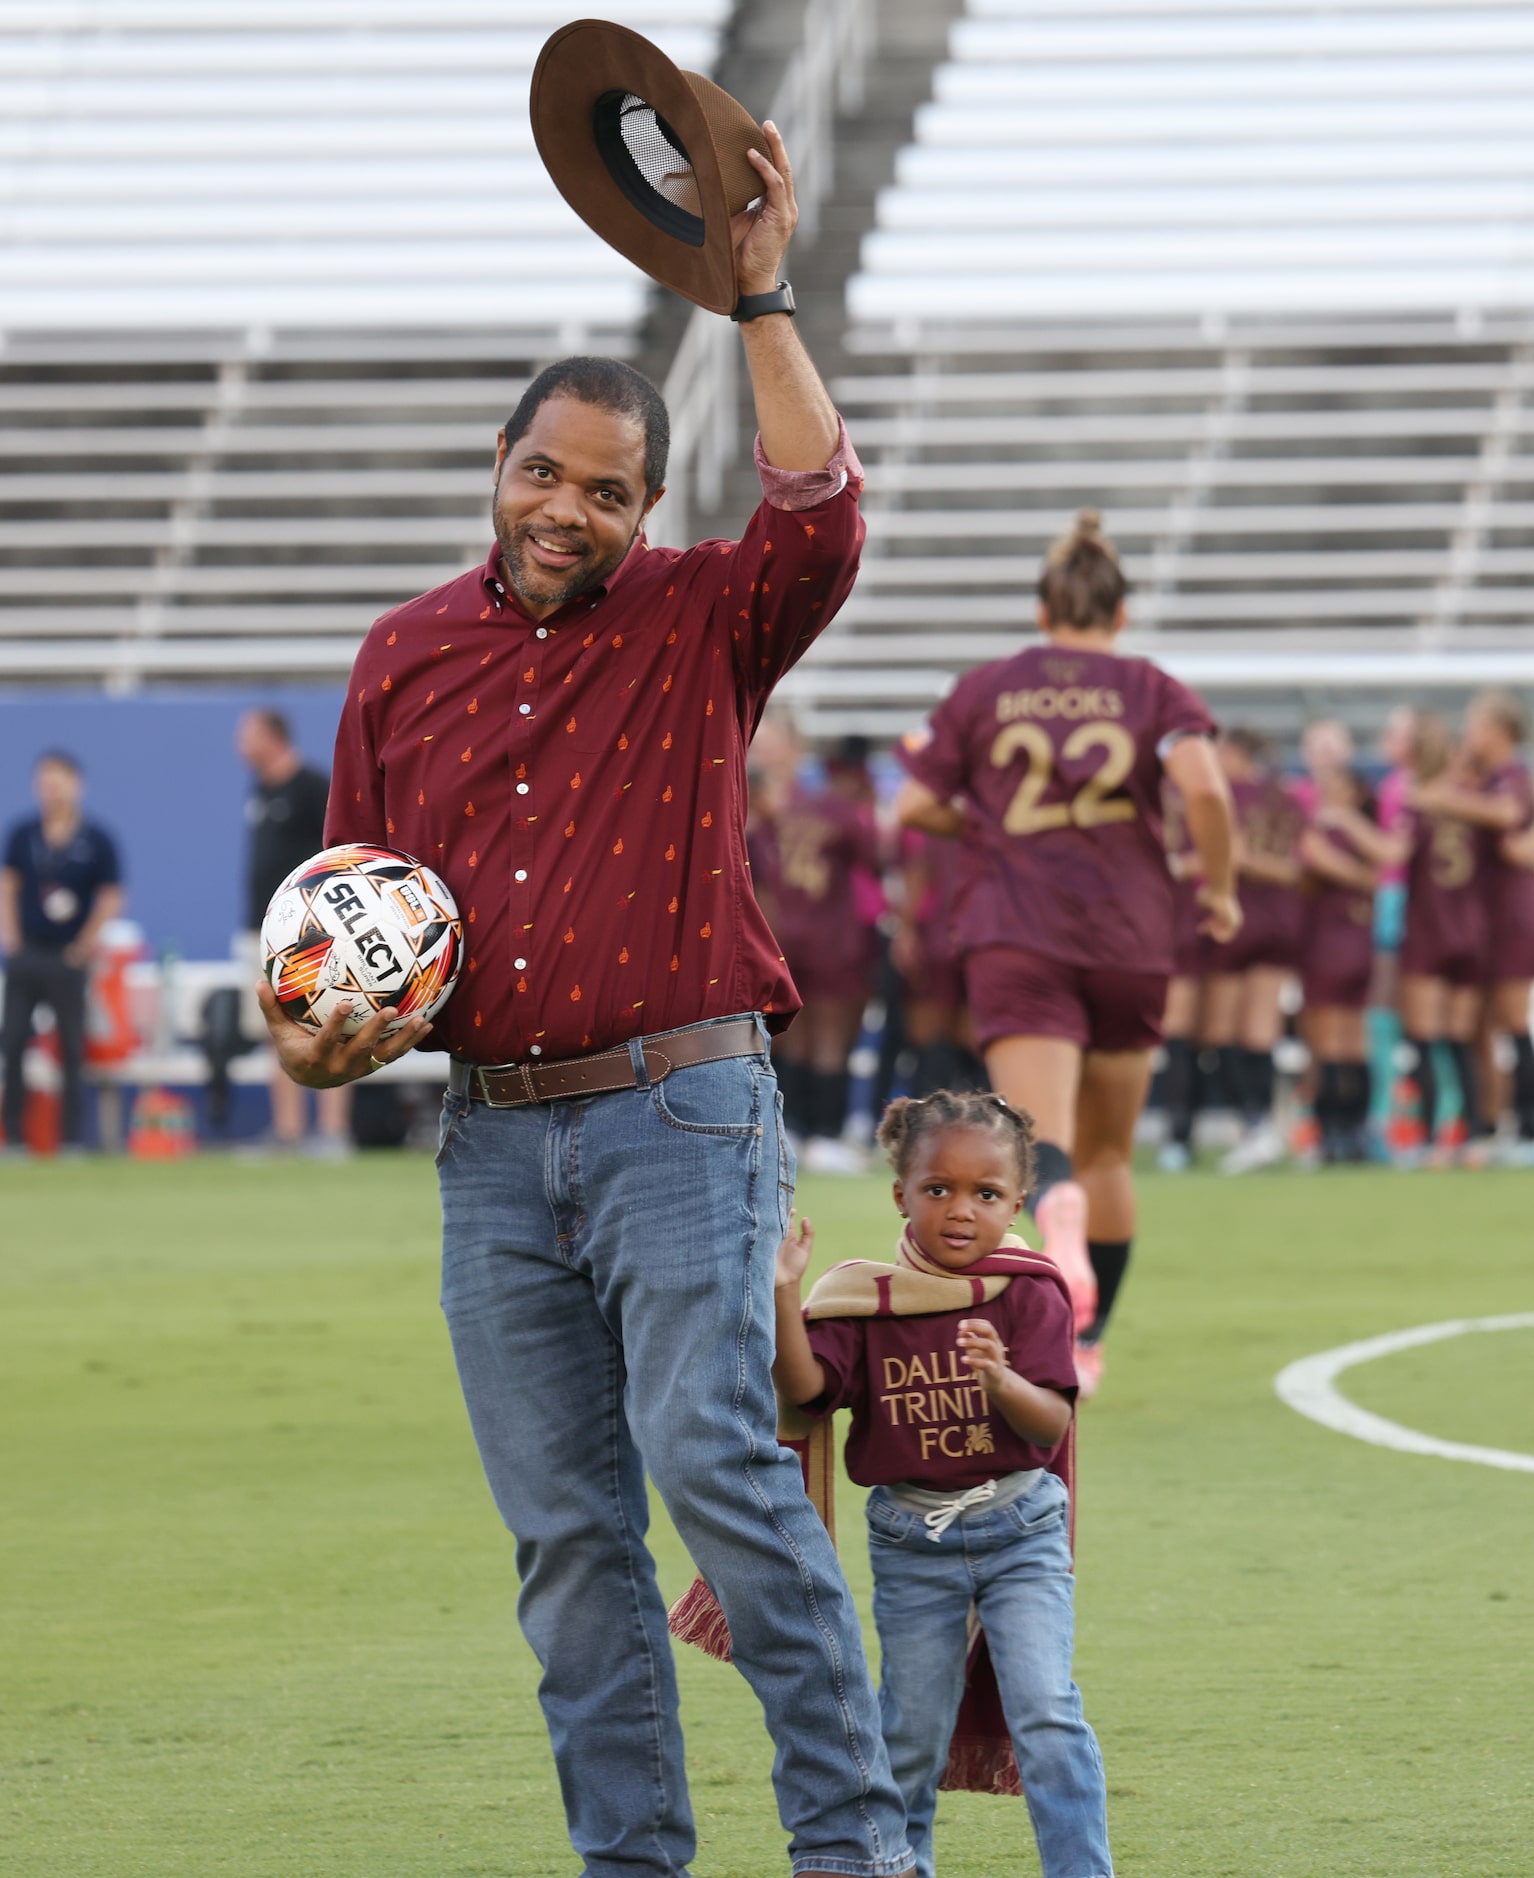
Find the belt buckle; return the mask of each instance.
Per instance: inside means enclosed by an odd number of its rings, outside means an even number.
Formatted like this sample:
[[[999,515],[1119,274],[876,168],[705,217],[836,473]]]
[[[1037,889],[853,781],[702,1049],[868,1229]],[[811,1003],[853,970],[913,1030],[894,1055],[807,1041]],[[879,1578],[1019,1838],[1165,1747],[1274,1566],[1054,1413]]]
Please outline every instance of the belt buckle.
[[[492,1092],[488,1079],[488,1070],[490,1066],[480,1065],[473,1065],[473,1074],[477,1081],[479,1098],[487,1108],[503,1109],[518,1105],[513,1102],[498,1101]]]

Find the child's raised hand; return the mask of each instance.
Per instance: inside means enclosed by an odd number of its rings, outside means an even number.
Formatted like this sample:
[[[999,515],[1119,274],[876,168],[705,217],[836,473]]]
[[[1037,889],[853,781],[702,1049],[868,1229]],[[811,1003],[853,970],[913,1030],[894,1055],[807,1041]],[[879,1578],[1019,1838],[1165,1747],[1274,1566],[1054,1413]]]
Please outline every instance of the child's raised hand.
[[[788,1233],[782,1241],[777,1253],[775,1281],[778,1286],[799,1284],[813,1256],[814,1234],[812,1223],[806,1218],[800,1218],[795,1211],[791,1211]]]
[[[957,1336],[959,1352],[973,1374],[988,1394],[993,1393],[1010,1373],[1006,1348],[994,1326],[985,1319],[965,1319],[960,1321]]]

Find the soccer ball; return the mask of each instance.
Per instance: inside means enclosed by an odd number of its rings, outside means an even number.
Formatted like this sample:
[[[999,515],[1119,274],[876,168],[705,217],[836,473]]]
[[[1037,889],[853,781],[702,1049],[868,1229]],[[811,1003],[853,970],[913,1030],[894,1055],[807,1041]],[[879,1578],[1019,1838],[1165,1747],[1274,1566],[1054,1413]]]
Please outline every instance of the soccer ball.
[[[351,1035],[386,1006],[397,1008],[400,1017],[384,1034],[393,1034],[414,1016],[432,1017],[444,1006],[455,985],[462,954],[462,926],[453,897],[437,874],[409,855],[367,845],[341,845],[324,850],[292,872],[273,895],[262,924],[263,970],[288,1018],[318,1030],[338,1006],[348,1010],[343,1029]]]

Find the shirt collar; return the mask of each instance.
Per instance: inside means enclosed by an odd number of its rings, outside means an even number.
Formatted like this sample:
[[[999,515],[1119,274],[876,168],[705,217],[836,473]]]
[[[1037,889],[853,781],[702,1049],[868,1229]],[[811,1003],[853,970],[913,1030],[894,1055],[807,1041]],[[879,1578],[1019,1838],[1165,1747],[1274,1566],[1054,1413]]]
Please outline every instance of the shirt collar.
[[[525,619],[530,619],[515,592],[503,579],[501,571],[501,549],[497,541],[491,547],[479,575],[480,583],[492,603]],[[577,597],[570,605],[589,604],[608,595],[627,579],[652,550],[642,531],[625,558],[606,579]]]

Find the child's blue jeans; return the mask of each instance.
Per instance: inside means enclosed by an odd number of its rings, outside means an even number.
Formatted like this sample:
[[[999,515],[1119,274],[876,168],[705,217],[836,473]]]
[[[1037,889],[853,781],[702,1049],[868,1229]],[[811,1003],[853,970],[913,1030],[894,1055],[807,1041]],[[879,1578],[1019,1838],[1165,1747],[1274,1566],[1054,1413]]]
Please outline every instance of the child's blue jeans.
[[[999,1508],[978,1507],[958,1517],[935,1542],[919,1514],[898,1507],[884,1488],[875,1488],[866,1502],[874,1582],[874,1609],[883,1658],[882,1721],[893,1773],[906,1801],[909,1838],[920,1878],[935,1878],[932,1826],[937,1792],[964,1686],[968,1613],[973,1602],[985,1630],[1046,1878],[1111,1878],[1103,1762],[1072,1677],[1073,1585],[1067,1529],[1068,1496],[1062,1481],[1046,1472],[1032,1493]]]

